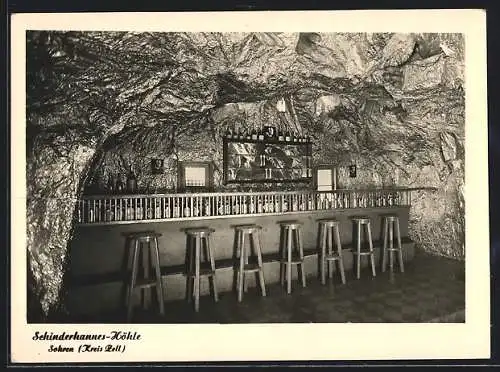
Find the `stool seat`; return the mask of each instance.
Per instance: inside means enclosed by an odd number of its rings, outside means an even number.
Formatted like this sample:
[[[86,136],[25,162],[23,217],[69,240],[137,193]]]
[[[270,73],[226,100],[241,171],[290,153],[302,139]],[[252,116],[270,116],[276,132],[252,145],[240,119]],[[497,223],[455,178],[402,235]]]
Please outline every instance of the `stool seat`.
[[[261,230],[262,228],[261,226],[253,224],[248,224],[250,225],[240,225],[234,226],[234,229],[237,231],[248,232],[248,233]]]
[[[371,221],[369,217],[365,216],[354,216],[356,217],[352,217],[351,220],[360,224],[367,224]]]
[[[394,214],[389,214],[385,215],[380,216],[385,219],[385,220],[389,222],[393,222],[399,219],[399,216]]]
[[[200,227],[198,228],[192,228],[184,229],[185,233],[191,236],[197,236],[195,235],[202,236],[207,236],[215,232],[215,229],[210,228],[206,227]]]
[[[327,226],[325,227],[329,227],[338,226],[340,223],[341,222],[335,219],[321,219],[316,221],[319,222],[317,223]]]
[[[130,239],[135,239],[146,240],[151,239],[158,238],[162,236],[162,235],[163,234],[152,231],[143,231],[139,232],[123,232],[122,235],[123,236]]]
[[[297,221],[283,221],[278,223],[284,228],[294,229],[298,229],[303,225],[301,222]]]

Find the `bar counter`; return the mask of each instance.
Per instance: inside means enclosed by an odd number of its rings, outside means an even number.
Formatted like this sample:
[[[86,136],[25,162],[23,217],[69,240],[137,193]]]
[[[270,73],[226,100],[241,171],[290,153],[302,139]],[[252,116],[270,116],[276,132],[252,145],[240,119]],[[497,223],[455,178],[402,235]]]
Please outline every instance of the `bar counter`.
[[[370,217],[376,259],[379,263],[382,232],[382,215],[390,213],[399,215],[405,261],[411,260],[414,255],[414,244],[408,237],[408,221],[412,188],[394,188],[393,189],[339,190],[324,192],[305,192],[170,194],[113,196],[92,196],[82,199],[78,205],[78,219],[70,249],[70,286],[68,307],[73,314],[95,314],[115,309],[122,305],[123,283],[128,279],[124,233],[137,231],[152,230],[162,234],[159,240],[161,269],[168,312],[168,301],[185,298],[185,280],[186,228],[207,226],[214,229],[213,240],[217,270],[218,291],[224,295],[236,295],[227,292],[233,289],[235,254],[235,225],[256,224],[262,226],[262,245],[265,281],[269,284],[279,281],[279,264],[278,260],[280,221],[297,220],[303,224],[303,243],[305,251],[305,266],[308,280],[318,280],[318,219],[334,217],[339,220],[345,270],[352,270],[353,264],[352,248],[353,238],[353,224],[349,218],[361,215]],[[201,294],[208,294],[208,280],[202,280]],[[255,286],[255,278],[249,277],[249,288]],[[368,263],[362,259],[362,267]],[[293,277],[298,275],[293,269]]]

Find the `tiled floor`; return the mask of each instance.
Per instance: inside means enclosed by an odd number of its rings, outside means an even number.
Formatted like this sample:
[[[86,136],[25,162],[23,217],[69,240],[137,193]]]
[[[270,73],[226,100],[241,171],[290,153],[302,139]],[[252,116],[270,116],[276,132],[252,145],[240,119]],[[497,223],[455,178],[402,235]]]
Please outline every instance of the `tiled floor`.
[[[136,310],[134,322],[141,323],[296,323],[309,322],[322,323],[415,322],[464,322],[465,292],[464,263],[458,261],[419,253],[405,268],[405,273],[379,273],[372,279],[370,271],[361,272],[361,280],[356,280],[350,272],[347,276],[347,285],[340,285],[340,278],[333,278],[334,282],[323,286],[316,277],[308,277],[307,288],[301,288],[298,282],[293,282],[293,291],[290,296],[277,284],[267,286],[268,296],[263,298],[253,287],[246,293],[242,303],[237,303],[235,293],[222,293],[218,303],[214,303],[211,297],[202,297],[200,303],[200,313],[195,313],[191,306],[182,301],[166,303],[166,314],[163,318],[150,311]],[[123,322],[123,317],[115,314],[107,317],[109,322]],[[99,319],[101,323],[107,319]]]

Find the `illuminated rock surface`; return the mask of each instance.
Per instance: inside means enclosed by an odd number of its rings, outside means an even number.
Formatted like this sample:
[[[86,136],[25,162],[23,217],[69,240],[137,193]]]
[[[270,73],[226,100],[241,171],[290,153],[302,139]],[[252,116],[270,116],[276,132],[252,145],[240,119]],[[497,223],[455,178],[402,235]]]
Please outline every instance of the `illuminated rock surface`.
[[[129,164],[134,164],[141,188],[151,191],[173,187],[176,181],[172,173],[178,160],[215,160],[215,185],[220,185],[222,166],[221,135],[228,129],[250,130],[266,125],[303,132],[313,137],[315,160],[346,166],[355,162],[358,166],[358,178],[344,181],[344,186],[368,185],[433,186],[439,191],[415,193],[411,215],[411,237],[427,251],[464,258],[463,182],[464,178],[464,106],[463,77],[464,43],[461,35],[411,34],[259,34],[91,33],[29,32],[27,40],[28,66],[27,131],[28,223],[27,247],[30,261],[30,311],[40,318],[62,311],[65,269],[76,201],[86,184],[105,182],[109,173],[125,172]],[[166,174],[154,177],[147,174],[150,158],[165,158]]]

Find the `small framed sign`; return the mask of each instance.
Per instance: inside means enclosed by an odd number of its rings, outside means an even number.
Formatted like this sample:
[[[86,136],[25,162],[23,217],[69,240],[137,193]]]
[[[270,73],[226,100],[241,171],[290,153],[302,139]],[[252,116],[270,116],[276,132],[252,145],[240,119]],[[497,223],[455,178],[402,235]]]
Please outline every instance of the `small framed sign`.
[[[277,134],[276,129],[275,127],[271,126],[265,126],[264,129],[264,135],[266,139],[275,139]]]
[[[162,174],[164,171],[164,159],[157,158],[153,158],[151,161],[151,166],[152,174]]]
[[[351,178],[355,178],[357,175],[357,167],[354,163],[354,165],[350,165],[349,168],[349,177]]]

